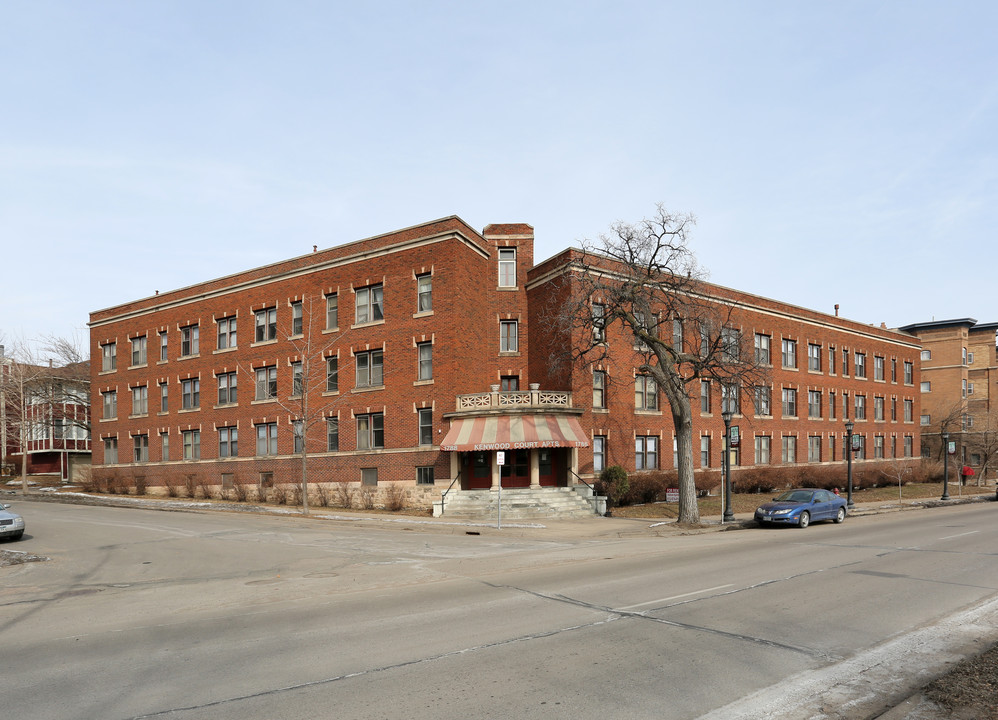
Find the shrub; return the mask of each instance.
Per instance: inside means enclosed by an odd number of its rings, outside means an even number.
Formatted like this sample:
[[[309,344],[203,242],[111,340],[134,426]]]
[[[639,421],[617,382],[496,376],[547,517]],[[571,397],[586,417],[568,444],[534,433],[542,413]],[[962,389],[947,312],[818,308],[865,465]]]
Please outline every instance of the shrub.
[[[197,487],[203,499],[211,499],[214,494],[212,487],[204,476],[198,476],[197,481]]]
[[[405,488],[398,483],[390,483],[385,492],[385,509],[394,512],[398,512],[404,509],[407,502],[407,498]]]
[[[99,487],[99,479],[101,472],[100,470],[94,470],[90,465],[78,468],[77,475],[77,481],[84,492],[97,492]]]
[[[135,495],[142,496],[146,495],[147,490],[147,486],[145,476],[136,476],[134,484],[135,490]]]
[[[621,506],[637,504],[647,504],[665,500],[666,490],[670,487],[678,487],[678,474],[674,472],[665,472],[658,471],[652,472],[635,473],[627,479],[628,487],[627,492],[616,503]]]
[[[354,504],[354,498],[356,491],[354,487],[345,482],[339,482],[334,487],[333,496],[336,506],[348,509],[352,508]]]
[[[601,473],[598,481],[596,485],[597,493],[607,496],[607,503],[608,507],[618,506],[621,499],[626,496],[629,488],[628,476],[626,470],[618,465],[605,468]]]
[[[164,482],[167,496],[173,498],[179,497],[180,492],[180,487],[181,483],[180,479],[171,475],[167,475]]]
[[[198,485],[199,479],[197,475],[193,473],[189,473],[184,476],[183,488],[185,493],[185,497],[194,498],[196,495],[196,490]]]
[[[289,486],[287,491],[288,497],[287,501],[289,505],[302,506],[302,490],[301,485],[296,483]]]
[[[371,487],[363,487],[361,490],[361,503],[363,508],[369,510],[373,509],[375,505],[376,490]]]
[[[283,505],[288,503],[288,488],[284,485],[275,485],[271,491],[271,500],[277,504]]]
[[[263,503],[267,502],[268,498],[268,488],[261,484],[256,486],[256,493],[258,502]]]
[[[694,482],[697,492],[698,497],[702,497],[710,494],[721,487],[721,474],[720,470],[702,470],[694,474]]]
[[[332,494],[326,485],[320,483],[315,486],[315,493],[318,505],[322,507],[328,507],[332,499]]]
[[[238,502],[246,502],[249,495],[249,485],[237,478],[233,484],[233,497]]]

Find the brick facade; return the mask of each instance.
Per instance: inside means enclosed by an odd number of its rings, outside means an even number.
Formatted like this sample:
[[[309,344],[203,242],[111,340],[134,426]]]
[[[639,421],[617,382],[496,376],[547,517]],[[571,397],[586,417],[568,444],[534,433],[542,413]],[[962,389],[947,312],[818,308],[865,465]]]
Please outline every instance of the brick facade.
[[[591,370],[550,364],[551,349],[574,338],[560,334],[545,317],[565,290],[555,281],[573,250],[533,267],[533,228],[524,224],[491,224],[479,233],[454,216],[92,312],[90,321],[94,464],[154,487],[194,474],[202,484],[300,481],[294,422],[304,417],[310,483],[373,481],[374,469],[379,487],[398,482],[427,506],[456,475],[460,462],[440,448],[459,395],[540,385],[546,390],[568,391],[588,435],[608,437],[607,462],[635,469],[635,437],[659,437],[658,468],[672,467],[672,422],[667,407],[645,412],[635,410],[633,368],[624,359],[609,369],[608,408],[594,410]],[[751,464],[754,436],[772,437],[771,464],[780,463],[780,437],[798,437],[797,462],[807,462],[807,437],[821,437],[820,463],[843,458],[842,396],[848,395],[851,418],[856,395],[866,397],[868,418],[857,422],[856,432],[867,439],[867,457],[874,457],[874,437],[882,437],[884,457],[903,455],[905,438],[918,449],[918,342],[909,336],[717,287],[738,302],[737,318],[743,334],[766,333],[772,340],[772,416],[736,415],[744,439],[739,464]],[[697,415],[696,436],[709,438],[708,467],[719,465],[723,427],[716,404]],[[593,473],[593,448],[560,448],[555,466],[575,469],[584,477]],[[807,418],[809,389],[836,400],[834,416],[825,405],[820,418]],[[780,340],[791,337],[798,342],[798,367],[780,368]],[[798,390],[798,415],[784,418],[778,409],[784,386]],[[822,346],[822,368],[807,369],[809,343]],[[867,377],[856,378],[852,365],[856,352],[868,357]],[[338,420],[338,446],[329,450],[329,419]],[[328,385],[329,358],[337,360],[336,387]],[[883,358],[884,379],[874,378],[874,358]],[[874,419],[875,398],[883,398],[884,419]],[[849,372],[841,372],[842,352],[848,352]],[[326,314],[335,295],[336,323]],[[427,478],[430,467],[436,485],[416,483]],[[834,347],[835,371],[826,365]],[[911,362],[909,383],[902,368]],[[565,472],[560,482],[575,482]]]

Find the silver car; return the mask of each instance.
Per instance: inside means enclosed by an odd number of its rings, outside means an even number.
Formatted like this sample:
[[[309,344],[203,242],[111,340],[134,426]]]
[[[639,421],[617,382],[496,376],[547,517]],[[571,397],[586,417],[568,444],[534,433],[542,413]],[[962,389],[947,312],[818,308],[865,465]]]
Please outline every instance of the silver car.
[[[0,504],[0,538],[10,538],[14,540],[19,540],[23,535],[25,528],[25,521],[20,515],[10,510],[10,504]]]

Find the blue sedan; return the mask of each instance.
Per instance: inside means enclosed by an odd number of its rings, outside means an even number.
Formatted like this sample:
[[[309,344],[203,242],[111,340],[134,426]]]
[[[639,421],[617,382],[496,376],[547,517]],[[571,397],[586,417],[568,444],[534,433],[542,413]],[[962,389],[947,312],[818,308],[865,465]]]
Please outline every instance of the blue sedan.
[[[831,520],[837,523],[842,523],[847,514],[845,498],[826,490],[813,488],[799,488],[786,491],[771,502],[761,505],[755,512],[755,519],[761,526],[770,523],[795,525],[805,529],[812,521]]]

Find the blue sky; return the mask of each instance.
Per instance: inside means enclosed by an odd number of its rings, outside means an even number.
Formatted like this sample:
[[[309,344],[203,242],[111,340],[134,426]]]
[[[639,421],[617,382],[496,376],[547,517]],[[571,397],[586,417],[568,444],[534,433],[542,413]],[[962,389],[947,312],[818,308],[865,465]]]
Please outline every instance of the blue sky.
[[[0,9],[0,239],[2,274],[0,331],[11,338],[82,333],[91,311],[326,247],[455,214],[479,229],[492,222],[527,222],[535,227],[537,260],[606,230],[616,220],[636,221],[653,213],[656,203],[698,216],[692,247],[716,283],[830,313],[888,326],[959,316],[998,322],[989,272],[998,262],[998,42],[998,2],[626,2],[489,2],[148,1],[137,2],[5,0]]]

